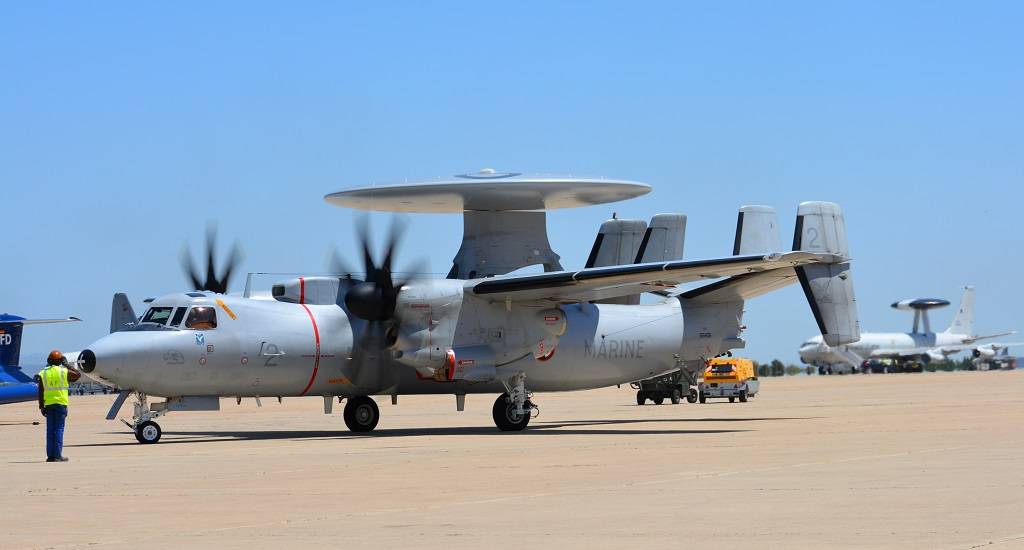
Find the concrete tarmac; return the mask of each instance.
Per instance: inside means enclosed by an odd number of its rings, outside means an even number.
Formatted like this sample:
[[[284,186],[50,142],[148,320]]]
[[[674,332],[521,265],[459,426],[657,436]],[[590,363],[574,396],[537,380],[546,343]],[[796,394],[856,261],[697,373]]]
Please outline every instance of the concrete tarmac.
[[[6,463],[0,473],[0,545],[4,548],[246,548],[316,547],[573,548],[679,547],[722,548],[1024,548],[1024,371],[801,377],[762,380],[762,394],[750,402],[636,406],[634,392],[627,388],[535,396],[542,412],[525,433],[498,433],[489,415],[494,396],[468,396],[466,412],[456,413],[454,397],[406,396],[395,406],[380,397],[382,421],[372,436],[346,432],[336,403],[333,416],[324,415],[320,398],[264,399],[260,409],[252,400],[223,400],[221,412],[173,413],[159,420],[165,434],[158,445],[140,446],[122,423],[103,420],[113,396],[73,397],[65,448],[69,463],[45,463],[44,423],[33,402],[0,407],[0,455]]]

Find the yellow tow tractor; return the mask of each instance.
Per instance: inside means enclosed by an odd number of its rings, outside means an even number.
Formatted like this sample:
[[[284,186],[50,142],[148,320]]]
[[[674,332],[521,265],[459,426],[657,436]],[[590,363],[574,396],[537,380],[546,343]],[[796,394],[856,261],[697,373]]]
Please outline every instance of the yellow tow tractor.
[[[708,398],[727,398],[731,404],[737,399],[741,402],[745,402],[756,395],[759,389],[759,384],[752,360],[736,357],[717,357],[707,362],[702,381],[698,387],[698,399],[700,403],[705,403]]]

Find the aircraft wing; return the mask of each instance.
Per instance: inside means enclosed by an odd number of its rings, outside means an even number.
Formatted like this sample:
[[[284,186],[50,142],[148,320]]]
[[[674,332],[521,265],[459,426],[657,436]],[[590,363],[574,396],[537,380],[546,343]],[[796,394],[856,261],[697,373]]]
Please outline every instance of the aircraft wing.
[[[780,270],[790,272],[797,266],[837,261],[836,255],[805,252],[790,252],[765,255],[747,255],[705,260],[661,262],[614,266],[538,274],[503,276],[467,282],[466,291],[476,296],[497,301],[538,301],[571,302],[590,301],[656,291],[684,283],[707,279],[715,279]]]
[[[870,355],[871,358],[890,358],[894,359],[918,357],[924,355],[931,355],[940,354],[947,356],[955,354],[968,349],[971,349],[976,346],[964,344],[933,347],[899,348],[891,349],[881,348],[873,350]]]
[[[70,322],[78,322],[82,320],[76,317],[66,317],[68,318],[50,319],[26,319],[18,321],[24,325],[45,324],[61,323]]]
[[[1011,335],[1016,333],[1016,331],[1010,331],[1008,332],[1000,333],[988,335],[979,336],[975,336],[968,339],[965,339],[965,343],[971,344],[977,341]]]

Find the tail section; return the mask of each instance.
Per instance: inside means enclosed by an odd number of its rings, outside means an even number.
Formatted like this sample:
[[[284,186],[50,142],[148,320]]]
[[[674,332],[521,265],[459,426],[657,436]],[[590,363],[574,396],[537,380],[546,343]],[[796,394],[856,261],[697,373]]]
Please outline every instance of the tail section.
[[[15,315],[2,314],[0,318],[0,369],[0,383],[20,383],[32,381],[17,368],[19,364],[23,323],[24,319]]]
[[[950,326],[946,329],[945,333],[958,334],[973,335],[975,288],[972,286],[966,286],[961,301],[959,308]]]
[[[639,249],[633,263],[643,263],[673,261],[681,260],[683,255],[687,217],[682,214],[656,214],[652,219],[645,233]]]
[[[631,264],[636,257],[644,237],[647,225],[643,220],[623,219],[613,218],[602,223],[586,264],[586,268]]]
[[[110,330],[111,333],[122,330],[137,323],[138,319],[129,300],[125,293],[116,293],[113,298],[111,311]]]
[[[793,250],[829,254],[836,256],[836,262],[797,266],[795,270],[825,342],[832,347],[860,340],[860,332],[850,268],[845,222],[841,209],[837,204],[825,202],[803,202],[798,209],[793,246]]]
[[[733,255],[743,255],[763,253],[773,253],[781,250],[777,214],[774,208],[767,206],[749,205],[741,207],[738,216],[733,251]]]

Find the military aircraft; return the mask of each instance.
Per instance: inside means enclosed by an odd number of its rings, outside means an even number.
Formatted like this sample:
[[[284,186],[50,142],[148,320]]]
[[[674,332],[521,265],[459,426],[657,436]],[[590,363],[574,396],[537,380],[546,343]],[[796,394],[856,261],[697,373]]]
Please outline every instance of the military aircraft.
[[[549,210],[606,203],[640,196],[651,191],[646,184],[593,178],[528,176],[486,170],[435,182],[353,188],[326,196],[327,203],[366,210],[464,214],[464,237],[447,279],[405,277],[392,270],[399,234],[394,225],[381,255],[373,255],[367,226],[360,226],[363,272],[339,268],[333,276],[299,276],[276,282],[268,295],[253,291],[251,274],[241,295],[224,294],[228,278],[216,276],[212,243],[208,244],[206,281],[189,269],[196,290],[155,298],[138,321],[122,294],[114,298],[112,331],[81,352],[78,363],[86,373],[124,388],[106,417],[114,419],[124,402],[134,394],[134,415],[128,424],[141,444],[159,441],[162,431],[154,420],[170,411],[218,410],[219,398],[320,396],[329,415],[334,399],[345,400],[344,421],[353,432],[370,432],[381,416],[373,395],[453,394],[457,410],[463,411],[466,393],[498,394],[491,412],[500,431],[523,430],[539,411],[532,392],[584,390],[649,378],[744,346],[742,317],[745,300],[799,281],[826,342],[839,346],[859,339],[843,215],[835,203],[805,202],[798,207],[793,252],[779,252],[774,210],[751,206],[740,212],[732,257],[687,261],[666,257],[682,249],[671,242],[679,220],[654,223],[640,262],[565,270],[547,241],[546,214]],[[655,303],[607,303],[607,301],[655,292]],[[686,291],[677,285],[710,280],[715,281]],[[544,273],[510,273],[539,264]],[[147,396],[163,396],[165,401],[149,404]]]
[[[1012,343],[990,343],[977,346],[971,350],[972,359],[971,361],[974,368],[981,370],[985,369],[990,370],[1014,370],[1017,366],[1017,357],[1009,355],[1009,348],[1012,346],[1020,346],[1024,344],[1020,342]]]
[[[801,345],[799,352],[802,362],[819,368],[819,374],[845,373],[858,369],[866,359],[896,359],[898,370],[922,371],[922,365],[934,361],[943,361],[952,355],[975,348],[976,341],[1014,334],[1010,332],[982,336],[973,334],[975,287],[966,285],[959,309],[950,325],[944,332],[932,332],[929,316],[930,310],[947,306],[951,303],[944,299],[926,298],[901,300],[891,304],[894,309],[914,312],[913,329],[907,333],[864,333],[859,341],[840,346],[830,345],[819,336],[812,337]],[[991,352],[990,348],[978,347],[979,355]]]
[[[27,319],[19,316],[4,313],[0,315],[0,404],[5,404],[36,400],[38,387],[31,377],[23,372],[20,362],[21,340],[23,326],[28,325],[74,322],[81,321],[75,317],[70,317],[62,319]]]

